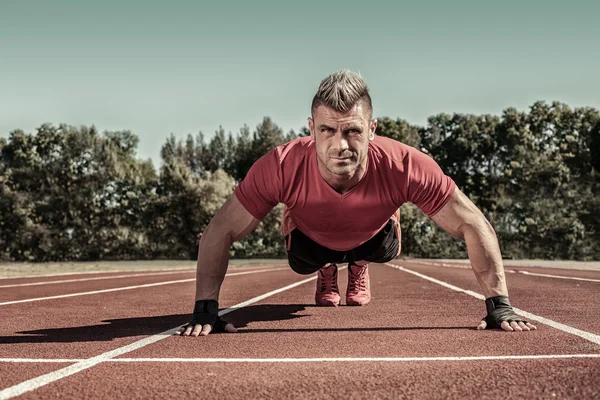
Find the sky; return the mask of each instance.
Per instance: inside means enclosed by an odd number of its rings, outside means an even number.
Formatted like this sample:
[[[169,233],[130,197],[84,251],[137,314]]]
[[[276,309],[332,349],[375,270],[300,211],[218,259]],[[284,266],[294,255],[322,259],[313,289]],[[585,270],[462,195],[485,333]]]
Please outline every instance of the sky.
[[[253,130],[267,115],[286,132],[306,126],[312,98],[322,78],[343,68],[359,72],[370,87],[375,117],[400,118],[424,127],[429,116],[441,113],[501,114],[509,106],[525,111],[536,101],[561,101],[572,107],[586,106],[600,108],[600,2],[584,1],[430,1],[283,1],[131,1],[1,0],[0,5],[0,136],[6,137],[17,128],[33,134],[42,123],[94,126],[100,131],[129,130],[140,137],[137,156],[160,165],[160,148],[171,134],[180,139],[202,132],[208,141],[219,127],[236,135],[245,123]]]

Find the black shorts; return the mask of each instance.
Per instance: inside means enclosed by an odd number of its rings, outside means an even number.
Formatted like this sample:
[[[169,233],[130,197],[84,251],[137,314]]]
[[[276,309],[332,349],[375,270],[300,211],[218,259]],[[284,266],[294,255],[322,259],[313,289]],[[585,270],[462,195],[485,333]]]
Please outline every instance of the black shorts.
[[[379,263],[387,262],[395,258],[398,254],[400,244],[396,232],[394,221],[390,219],[384,228],[377,233],[374,237],[356,248],[346,251],[338,251],[327,248],[315,242],[299,230],[295,229],[285,238],[287,247],[289,247],[287,254],[290,267],[296,272],[300,274],[310,274],[316,272],[324,266],[330,263],[351,263],[359,261],[365,261]]]

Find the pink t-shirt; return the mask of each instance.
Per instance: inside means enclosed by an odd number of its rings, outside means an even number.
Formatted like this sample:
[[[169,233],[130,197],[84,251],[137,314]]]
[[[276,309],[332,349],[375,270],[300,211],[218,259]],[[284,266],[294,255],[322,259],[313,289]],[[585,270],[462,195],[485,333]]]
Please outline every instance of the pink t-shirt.
[[[282,220],[282,232],[284,236],[296,228],[321,245],[334,250],[343,251],[352,249],[367,241],[380,231],[403,203],[410,202],[416,205],[428,216],[434,216],[448,201],[456,186],[453,180],[444,173],[435,161],[425,154],[414,148],[386,137],[377,136],[369,144],[367,169],[361,181],[349,191],[343,194],[337,192],[327,184],[318,171],[315,143],[310,137],[302,137],[279,146],[260,158],[251,168],[246,176],[235,189],[235,194],[244,207],[257,219],[262,219],[279,203],[285,204]]]

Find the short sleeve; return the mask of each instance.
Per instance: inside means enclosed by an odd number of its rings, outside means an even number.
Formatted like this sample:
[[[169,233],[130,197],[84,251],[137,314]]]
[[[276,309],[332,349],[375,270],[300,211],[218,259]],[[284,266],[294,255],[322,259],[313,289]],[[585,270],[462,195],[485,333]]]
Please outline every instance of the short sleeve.
[[[456,184],[450,177],[445,174],[437,163],[427,155],[415,149],[409,153],[407,171],[408,171],[407,192],[407,200],[421,209],[423,213],[430,217],[438,213],[448,201],[456,189]]]
[[[234,193],[246,210],[256,218],[261,220],[280,202],[281,190],[281,178],[279,158],[276,151],[272,150],[257,160],[252,166],[245,177],[236,187]]]

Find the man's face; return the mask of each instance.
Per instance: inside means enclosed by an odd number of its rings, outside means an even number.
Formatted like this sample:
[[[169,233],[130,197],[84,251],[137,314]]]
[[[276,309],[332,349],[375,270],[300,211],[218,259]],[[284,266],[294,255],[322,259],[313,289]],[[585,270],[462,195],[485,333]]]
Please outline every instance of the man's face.
[[[374,133],[376,129],[377,121],[371,119],[371,111],[361,101],[346,113],[340,113],[322,105],[317,108],[312,118],[307,119],[311,135],[315,142],[318,159],[320,163],[330,173],[340,178],[352,177],[357,169],[366,160],[369,142],[374,139]]]

